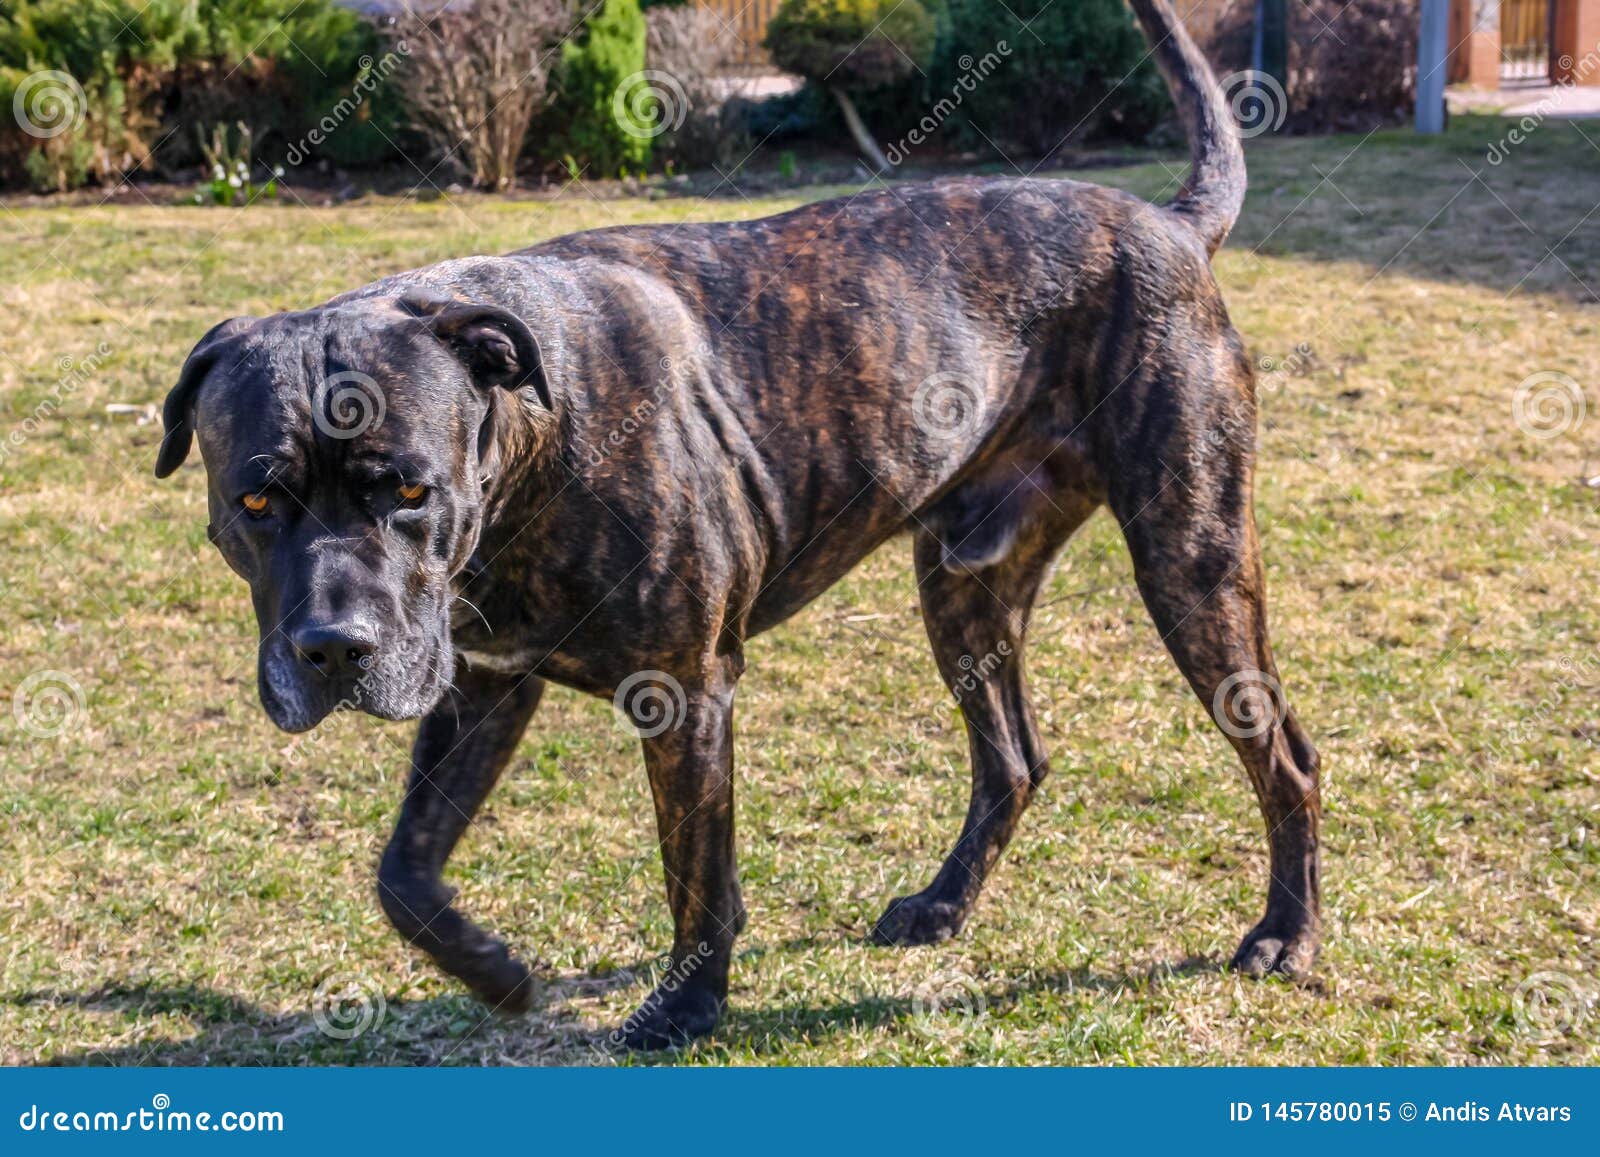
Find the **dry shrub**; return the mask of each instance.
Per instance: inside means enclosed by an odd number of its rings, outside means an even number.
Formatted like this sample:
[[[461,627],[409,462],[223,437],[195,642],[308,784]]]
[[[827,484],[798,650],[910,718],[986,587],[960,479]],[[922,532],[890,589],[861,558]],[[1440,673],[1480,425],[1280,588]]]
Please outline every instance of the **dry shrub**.
[[[714,164],[731,164],[741,159],[748,145],[748,134],[741,111],[743,92],[749,85],[735,78],[732,67],[740,48],[736,28],[712,10],[695,6],[653,8],[647,11],[647,61],[649,69],[673,79],[682,96],[682,118],[674,128],[671,104],[677,95],[666,81],[658,81],[655,87],[662,103],[662,122],[668,125],[654,144],[656,153],[682,167],[701,167]]]
[[[477,0],[440,10],[420,13],[410,8],[393,24],[390,34],[407,48],[407,63],[395,77],[415,128],[441,158],[463,172],[475,187],[501,190],[512,183],[520,150],[534,114],[548,103],[550,70],[558,55],[554,50],[572,29],[572,15],[566,0]]]
[[[1288,6],[1289,67],[1289,128],[1298,131],[1356,130],[1406,118],[1414,107],[1420,0],[1291,0]],[[1222,12],[1206,14],[1214,19],[1204,42],[1216,68],[1225,73],[1248,67],[1255,0],[1233,0]]]
[[[1308,0],[1290,5],[1292,106],[1299,125],[1318,130],[1360,129],[1408,116],[1414,106],[1418,44],[1419,0]]]

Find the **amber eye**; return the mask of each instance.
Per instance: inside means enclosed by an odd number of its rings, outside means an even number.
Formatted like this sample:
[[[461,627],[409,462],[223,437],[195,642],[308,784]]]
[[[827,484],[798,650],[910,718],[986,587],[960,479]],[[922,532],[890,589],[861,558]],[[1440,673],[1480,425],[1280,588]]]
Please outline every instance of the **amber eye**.
[[[414,504],[420,501],[427,494],[427,486],[420,484],[412,485],[402,484],[398,487],[398,494],[403,503]]]
[[[250,512],[256,514],[265,512],[270,504],[267,495],[256,493],[244,495],[241,500],[242,505]]]

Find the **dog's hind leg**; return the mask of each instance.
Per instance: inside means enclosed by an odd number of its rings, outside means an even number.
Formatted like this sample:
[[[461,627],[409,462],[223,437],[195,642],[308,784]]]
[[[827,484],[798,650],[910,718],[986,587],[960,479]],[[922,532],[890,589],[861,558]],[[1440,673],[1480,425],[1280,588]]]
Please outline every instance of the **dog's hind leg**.
[[[446,861],[510,759],[543,693],[543,681],[533,676],[514,678],[469,669],[458,676],[456,690],[423,719],[413,751],[411,772],[398,823],[381,861],[378,888],[383,908],[398,931],[498,1011],[525,1011],[532,997],[529,969],[512,957],[505,946],[450,906],[455,892],[441,879]]]
[[[1142,447],[1123,458],[1143,465],[1127,471],[1109,499],[1131,548],[1138,587],[1165,643],[1188,682],[1236,750],[1255,789],[1268,833],[1270,874],[1265,917],[1243,938],[1232,966],[1250,975],[1306,973],[1319,945],[1319,758],[1306,732],[1286,702],[1268,640],[1264,575],[1252,506],[1251,466],[1253,430],[1227,435],[1227,423],[1210,426],[1209,453],[1199,456],[1184,452],[1193,435],[1181,422],[1167,428],[1168,445]]]
[[[977,571],[950,562],[954,545],[925,530],[916,537],[915,554],[923,615],[941,675],[959,703],[965,721],[972,766],[971,801],[959,838],[933,882],[920,893],[893,900],[873,929],[873,939],[880,944],[913,945],[939,942],[959,933],[975,905],[986,876],[1008,842],[1032,794],[1048,773],[1046,756],[1027,697],[1023,650],[1028,621],[1038,591],[1061,547],[1098,504],[1083,494],[1059,491],[1029,503],[1035,512],[1017,529],[1006,555]]]

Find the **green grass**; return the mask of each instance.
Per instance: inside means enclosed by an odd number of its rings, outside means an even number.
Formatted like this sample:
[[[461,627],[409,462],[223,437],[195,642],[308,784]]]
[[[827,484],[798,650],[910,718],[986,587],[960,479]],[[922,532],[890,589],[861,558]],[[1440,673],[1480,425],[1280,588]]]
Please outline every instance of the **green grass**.
[[[1517,384],[1538,371],[1568,373],[1600,405],[1600,128],[1550,121],[1498,168],[1481,159],[1502,122],[1459,117],[1451,134],[1260,142],[1250,149],[1254,188],[1238,234],[1216,264],[1235,318],[1264,374],[1259,495],[1278,660],[1327,766],[1326,945],[1316,984],[1248,983],[1218,969],[1262,905],[1266,852],[1255,803],[1229,748],[1175,674],[1139,604],[1116,527],[1097,516],[1063,556],[1031,635],[1030,672],[1056,768],[960,941],[910,952],[866,947],[864,935],[888,898],[926,882],[958,829],[968,786],[961,730],[922,640],[905,542],[892,544],[804,614],[754,643],[740,696],[740,846],[749,917],[723,1029],[673,1060],[692,1063],[1600,1063],[1600,854],[1594,832],[1600,795],[1600,624],[1593,577],[1600,532],[1598,414],[1555,438],[1530,437],[1512,417]],[[197,335],[224,316],[302,306],[394,270],[615,222],[762,215],[798,201],[597,201],[578,191],[558,202],[368,200],[333,208],[58,207],[3,210],[0,429],[9,440],[0,481],[0,689],[53,670],[81,692],[83,710],[57,738],[32,737],[0,706],[0,1060],[12,1063],[551,1063],[598,1059],[592,1046],[642,998],[669,932],[646,786],[635,750],[602,703],[555,690],[451,869],[465,908],[548,968],[550,983],[534,1014],[493,1020],[389,930],[373,895],[373,869],[399,800],[410,727],[344,715],[299,740],[275,732],[254,701],[254,624],[243,588],[206,544],[203,475],[191,467],[163,485],[149,476],[160,428],[105,414],[107,402],[159,403]],[[384,995],[386,1011],[353,1040],[319,1031],[313,993],[328,980]],[[1089,175],[1157,195],[1182,171],[1175,159]],[[24,425],[66,372],[64,359],[90,366],[57,408]]]

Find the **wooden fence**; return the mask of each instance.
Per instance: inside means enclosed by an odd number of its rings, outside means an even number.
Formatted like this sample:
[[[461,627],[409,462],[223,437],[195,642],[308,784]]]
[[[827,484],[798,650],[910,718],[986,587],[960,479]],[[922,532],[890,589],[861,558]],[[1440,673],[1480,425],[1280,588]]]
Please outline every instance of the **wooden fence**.
[[[735,58],[736,67],[742,72],[755,73],[771,71],[773,66],[762,44],[767,25],[779,6],[779,0],[695,0],[699,5],[717,12],[728,25],[729,34],[737,36],[739,45]]]

